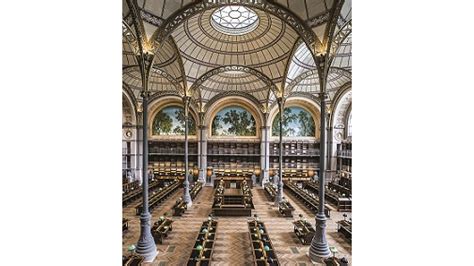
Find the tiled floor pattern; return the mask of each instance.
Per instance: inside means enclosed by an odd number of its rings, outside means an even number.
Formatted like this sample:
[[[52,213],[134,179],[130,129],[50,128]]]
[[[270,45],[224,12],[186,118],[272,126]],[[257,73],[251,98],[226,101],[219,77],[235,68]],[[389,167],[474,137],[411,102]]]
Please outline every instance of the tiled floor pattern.
[[[143,265],[163,266],[168,265],[185,265],[189,256],[200,226],[207,217],[211,210],[213,188],[209,187],[204,187],[194,201],[193,206],[181,217],[174,217],[173,230],[164,241],[163,245],[156,245],[159,253],[154,262]],[[267,199],[264,190],[258,187],[252,189],[255,208],[252,214],[257,214],[266,225],[279,260],[282,265],[312,265],[307,255],[310,246],[303,246],[294,234],[292,224],[293,218],[285,218],[278,215],[277,207]],[[217,266],[226,265],[253,265],[253,261],[246,221],[248,217],[218,217],[219,222],[212,264]],[[337,256],[345,256],[351,263],[351,245],[338,234],[336,222],[342,218],[342,214],[333,210],[330,218],[327,222],[327,239],[330,246],[336,246],[339,252]],[[135,215],[134,203],[123,210],[124,217],[130,219],[129,230],[123,237],[123,251],[125,255],[128,246],[137,242],[139,235],[139,216]],[[152,221],[156,221],[160,215],[167,211],[171,216],[171,208],[176,200],[182,193],[182,189],[177,192],[156,208],[152,213]],[[294,217],[301,213],[310,221],[314,221],[314,214],[290,194],[284,193],[286,197],[295,208]]]

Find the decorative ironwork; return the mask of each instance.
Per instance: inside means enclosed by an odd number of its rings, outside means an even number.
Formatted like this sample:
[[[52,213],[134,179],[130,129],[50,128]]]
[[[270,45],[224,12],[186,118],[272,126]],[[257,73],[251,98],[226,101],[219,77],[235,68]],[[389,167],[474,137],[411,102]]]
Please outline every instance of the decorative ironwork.
[[[289,69],[291,65],[293,57],[294,57],[296,52],[301,44],[303,42],[301,38],[297,38],[296,42],[295,42],[291,51],[291,53],[288,59],[288,61],[285,65],[285,69],[284,74],[282,81],[281,87],[285,89],[285,85],[288,74]]]
[[[301,82],[309,77],[313,76],[314,75],[319,75],[317,70],[313,69],[305,72],[301,74],[294,79],[286,86],[285,91],[285,95],[287,95],[292,92],[293,89]],[[346,77],[350,79],[351,77],[351,72],[345,69],[336,67],[331,67],[330,69],[329,67],[328,75],[331,74],[336,74],[340,77]],[[332,80],[327,80],[327,82],[334,81]]]
[[[259,31],[259,35],[255,34],[255,36],[246,36],[245,40],[240,41],[235,39],[227,40],[220,38],[216,37],[215,34],[212,34],[208,32],[208,28],[203,26],[203,21],[205,21],[205,16],[204,18],[205,13],[204,12],[199,15],[198,24],[200,30],[210,39],[221,42],[225,43],[236,44],[243,43],[252,42],[266,35],[270,30],[273,22],[272,18],[269,14],[265,13],[262,12],[259,16],[260,22],[264,21],[265,20],[269,22],[265,23],[259,23],[260,28],[261,27],[265,27],[260,33],[260,29]],[[189,21],[188,19],[184,24],[188,25]],[[286,25],[283,21],[282,24],[286,26]],[[265,16],[265,18],[262,17]]]
[[[285,96],[285,101],[293,97],[299,97],[309,99],[311,100],[318,105],[320,105],[320,98],[313,94],[308,92],[303,92],[295,91],[297,92],[292,92]],[[269,106],[268,110],[271,110],[278,104],[277,101],[275,101]]]
[[[231,35],[240,35],[248,33],[252,31],[257,27],[259,22],[259,18],[257,14],[251,9],[240,5],[228,5],[220,8],[213,12],[211,21],[211,25],[217,30],[223,33]]]
[[[247,99],[254,103],[256,107],[258,107],[259,110],[262,110],[262,106],[260,102],[253,96],[250,94],[244,92],[238,91],[225,91],[216,95],[206,102],[206,109],[210,106],[211,106],[217,101],[220,99],[231,96],[239,96]]]
[[[130,98],[133,105],[137,106],[137,100],[135,95],[129,85],[124,82],[122,82],[122,89],[126,95]]]
[[[225,51],[226,54],[231,55],[243,55],[256,53],[256,52],[265,50],[279,42],[288,32],[286,28],[286,24],[281,20],[281,29],[276,37],[275,37],[268,43],[266,45],[245,51]],[[268,28],[263,34],[251,39],[246,38],[241,41],[237,41],[225,42],[224,40],[215,38],[215,36],[210,36],[206,29],[202,27],[202,19],[198,19],[198,24],[202,32],[211,39],[219,42],[230,43],[234,45],[242,44],[250,42],[263,35],[267,33],[271,27],[271,24]],[[189,31],[188,20],[183,23],[185,24],[184,31],[186,35],[194,44],[203,49],[217,53],[222,53],[222,50],[214,49],[211,47],[204,45],[195,37],[198,37],[194,35]],[[278,59],[277,57],[272,60]],[[272,21],[269,23],[273,23]]]
[[[318,74],[318,71],[315,69],[304,72],[291,81],[287,86],[285,90],[285,97],[290,94],[294,87],[296,87],[300,82],[313,75]]]
[[[352,30],[352,20],[349,20],[343,27],[339,29],[339,30],[335,35],[331,44],[331,53],[333,56],[331,62],[332,64],[332,60],[336,57],[336,53],[339,48],[347,37],[351,34]]]
[[[213,69],[205,73],[194,82],[190,89],[191,93],[198,89],[204,82],[213,76],[224,72],[233,71],[238,71],[248,73],[253,75],[257,77],[269,87],[275,94],[278,90],[274,84],[271,79],[261,72],[257,70],[250,67],[238,65],[232,65],[230,66],[224,66]]]
[[[258,2],[250,0],[239,2],[238,4],[246,7],[259,9],[272,14],[289,24],[301,37],[307,44],[311,44],[315,42],[320,46],[320,42],[314,32],[300,19],[290,11],[278,4],[266,1],[262,2]],[[155,40],[160,43],[164,41],[171,33],[176,28],[185,21],[194,15],[213,8],[216,8],[235,3],[231,1],[225,2],[224,1],[219,3],[211,2],[198,2],[192,3],[182,8],[182,9],[170,16],[160,28],[159,32]]]
[[[157,27],[159,27],[163,24],[165,20],[143,9],[140,9],[140,15],[143,20]]]
[[[137,38],[129,25],[126,21],[122,21],[122,35],[123,37],[129,44],[134,51],[135,55],[138,54],[138,47]]]
[[[328,22],[330,16],[330,12],[325,12],[327,13],[324,13],[311,19],[307,20],[307,24],[312,28],[317,27],[327,22]]]

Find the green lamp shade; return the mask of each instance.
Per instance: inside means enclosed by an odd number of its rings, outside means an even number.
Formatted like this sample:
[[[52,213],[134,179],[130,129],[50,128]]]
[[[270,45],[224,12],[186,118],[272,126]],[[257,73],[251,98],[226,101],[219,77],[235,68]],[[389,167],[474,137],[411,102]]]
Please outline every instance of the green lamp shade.
[[[264,248],[265,251],[269,251],[270,249],[271,248],[267,245],[265,245]]]
[[[159,219],[162,221],[165,219],[164,216],[160,216]]]
[[[128,251],[134,251],[136,249],[135,245],[131,245],[128,247]]]
[[[208,231],[205,227],[202,231],[202,233],[207,233]]]
[[[261,229],[258,231],[262,234],[265,232],[263,231],[265,230]]]
[[[197,245],[196,248],[198,250],[202,250],[203,248],[203,246],[201,245]]]
[[[331,253],[337,253],[338,251],[336,247],[334,246],[332,246],[329,248]]]

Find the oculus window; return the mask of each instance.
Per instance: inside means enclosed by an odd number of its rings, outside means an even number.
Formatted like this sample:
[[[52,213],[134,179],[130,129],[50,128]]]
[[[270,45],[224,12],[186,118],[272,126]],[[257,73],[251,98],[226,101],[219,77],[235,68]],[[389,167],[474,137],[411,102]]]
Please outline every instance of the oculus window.
[[[223,33],[230,35],[242,35],[250,32],[254,30],[258,25],[259,20],[258,16],[254,11],[249,8],[242,6],[232,5],[228,5],[220,8],[213,12],[211,21],[211,25],[217,30]]]

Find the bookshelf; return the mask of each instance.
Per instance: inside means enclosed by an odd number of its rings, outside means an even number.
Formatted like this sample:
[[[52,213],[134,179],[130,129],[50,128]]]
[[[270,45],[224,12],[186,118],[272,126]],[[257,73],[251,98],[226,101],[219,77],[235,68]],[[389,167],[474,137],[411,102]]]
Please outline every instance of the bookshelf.
[[[137,154],[133,152],[133,148],[137,145],[135,140],[122,140],[122,169],[125,170],[134,170],[133,166],[137,156],[141,156],[141,154]]]
[[[352,171],[352,143],[349,141],[343,141],[342,143],[338,144],[337,145],[337,170],[346,172],[351,173]]]
[[[313,141],[303,140],[288,140],[283,142],[283,178],[304,178],[308,177],[308,172],[311,170],[315,171],[319,170],[319,144]],[[270,163],[269,168],[273,173],[279,169],[279,141],[270,142]]]
[[[185,171],[185,145],[184,141],[156,140],[148,141],[149,162],[150,168],[153,169],[154,174],[160,176],[177,176],[184,177]],[[188,161],[190,170],[198,167],[198,150],[197,141],[191,139],[188,143],[188,155],[189,153]]]
[[[217,177],[229,175],[250,177],[255,170],[260,169],[260,142],[254,142],[250,141],[244,142],[237,142],[209,141],[207,145],[207,166],[213,168]]]

